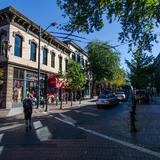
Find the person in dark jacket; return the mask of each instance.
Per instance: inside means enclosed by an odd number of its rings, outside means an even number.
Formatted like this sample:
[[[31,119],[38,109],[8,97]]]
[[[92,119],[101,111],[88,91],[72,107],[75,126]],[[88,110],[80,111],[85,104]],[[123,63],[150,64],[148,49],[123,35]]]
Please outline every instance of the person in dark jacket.
[[[30,128],[30,131],[32,129],[31,124],[32,109],[32,100],[29,94],[27,94],[27,96],[23,101],[24,116],[24,117],[26,121],[26,130],[27,132]]]

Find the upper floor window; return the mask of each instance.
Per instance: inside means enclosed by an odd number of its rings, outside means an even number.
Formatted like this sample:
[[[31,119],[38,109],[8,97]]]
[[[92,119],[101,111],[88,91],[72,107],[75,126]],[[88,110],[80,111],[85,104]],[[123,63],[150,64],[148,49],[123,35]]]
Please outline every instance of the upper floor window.
[[[87,67],[88,63],[87,59],[86,61],[85,59],[85,67]]]
[[[62,72],[62,57],[60,55],[59,60],[59,71]]]
[[[6,35],[5,34],[1,34],[0,37],[0,55],[6,56],[7,52],[7,46]]]
[[[65,69],[67,73],[68,65],[68,59],[66,59],[65,62]]]
[[[80,63],[80,58],[81,58],[79,54],[77,56],[77,62]]]
[[[48,51],[45,47],[43,50],[43,64],[46,65],[47,65],[47,61],[48,57],[47,59],[48,53]]]
[[[20,57],[22,57],[22,37],[18,35],[16,35],[15,38],[15,42],[14,55]]]
[[[72,59],[75,61],[76,60],[75,53],[72,54]]]
[[[36,60],[36,53],[37,47],[36,43],[32,42],[31,42],[30,55],[30,60],[35,62]]]
[[[81,63],[84,68],[84,58],[82,56]]]
[[[51,67],[55,68],[55,53],[51,52]]]

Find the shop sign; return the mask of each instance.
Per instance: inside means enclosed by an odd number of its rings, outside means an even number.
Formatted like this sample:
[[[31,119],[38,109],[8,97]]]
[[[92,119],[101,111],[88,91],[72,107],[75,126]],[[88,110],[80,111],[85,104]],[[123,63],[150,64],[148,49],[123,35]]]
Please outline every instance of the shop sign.
[[[26,79],[27,77],[27,80],[33,81],[37,81],[38,80],[38,76],[37,73],[31,72],[27,72]]]

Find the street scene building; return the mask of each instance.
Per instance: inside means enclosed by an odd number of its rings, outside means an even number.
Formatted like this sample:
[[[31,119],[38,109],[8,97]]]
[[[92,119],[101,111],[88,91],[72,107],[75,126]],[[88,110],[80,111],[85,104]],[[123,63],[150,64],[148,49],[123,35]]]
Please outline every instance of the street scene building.
[[[64,43],[68,45],[68,46],[72,51],[70,55],[70,58],[75,61],[79,64],[80,64],[81,69],[83,70],[87,67],[88,61],[88,56],[86,52],[79,46],[73,41],[69,40],[68,41],[64,41]],[[88,97],[89,99],[90,95],[90,88],[91,86],[89,78],[91,78],[88,76],[90,76],[88,72],[87,84],[86,82],[85,88],[82,94],[83,94],[82,96],[86,98]]]
[[[138,1],[134,0],[130,1],[123,0],[119,1],[92,0],[52,0],[41,1],[25,0],[1,0],[0,3],[0,160],[160,160],[160,59],[159,44],[158,44],[160,20],[160,1],[156,0]]]
[[[22,106],[22,101],[25,97],[28,92],[35,96],[37,92],[38,76],[37,72],[38,68],[38,60],[39,30],[39,26],[30,20],[15,9],[11,7],[0,10],[0,48],[1,52],[0,53],[0,108],[4,107],[9,108],[18,106]],[[69,58],[76,59],[78,63],[80,63],[83,68],[87,62],[87,55],[78,45],[73,42],[70,43],[81,52],[75,52],[74,48],[70,44],[66,44],[62,42],[52,35],[46,31],[42,34],[40,50],[40,71],[41,69],[40,79],[41,83],[40,94],[43,95],[45,89],[44,86],[45,75],[55,74],[59,72],[66,73],[67,65]],[[86,90],[86,94],[90,94],[88,90]],[[75,58],[73,57],[76,53]]]

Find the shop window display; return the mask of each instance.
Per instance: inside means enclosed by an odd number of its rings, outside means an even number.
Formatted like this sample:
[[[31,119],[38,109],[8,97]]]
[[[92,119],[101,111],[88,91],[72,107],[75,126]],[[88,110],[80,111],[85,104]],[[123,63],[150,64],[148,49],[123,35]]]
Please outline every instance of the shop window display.
[[[16,102],[21,102],[23,99],[23,89],[24,85],[23,87],[24,79],[24,70],[19,69],[15,68],[14,68],[13,83],[13,102],[18,103]]]
[[[4,88],[4,72],[3,68],[0,68],[0,108],[2,105],[3,100],[4,96],[3,94]]]
[[[13,102],[21,102],[23,99],[23,81],[21,80],[14,80],[13,85]]]

